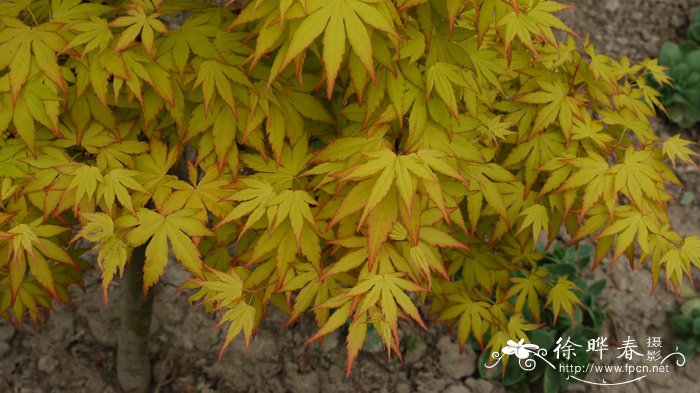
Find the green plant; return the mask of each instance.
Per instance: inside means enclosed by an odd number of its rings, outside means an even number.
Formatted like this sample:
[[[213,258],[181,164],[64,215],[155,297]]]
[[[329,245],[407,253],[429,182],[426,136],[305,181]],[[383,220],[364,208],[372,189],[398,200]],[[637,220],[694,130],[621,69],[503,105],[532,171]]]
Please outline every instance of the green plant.
[[[697,9],[692,13],[689,28],[688,26],[687,37],[696,44],[700,44],[700,9]]]
[[[656,80],[651,77],[651,84],[661,92],[663,104],[666,108],[666,112],[670,120],[682,127],[687,128],[700,121],[700,46],[700,8],[693,12],[687,34],[688,41],[679,45],[671,42],[663,43],[660,53],[660,64],[667,68],[666,75],[671,78],[673,84],[667,84],[665,79]]]
[[[240,334],[248,345],[270,305],[289,314],[289,324],[311,313],[320,329],[309,340],[316,340],[350,322],[346,341],[348,373],[370,330],[376,332],[387,351],[399,353],[398,320],[441,321],[456,327],[460,346],[472,339],[484,348],[496,348],[537,328],[527,317],[574,318],[581,301],[577,284],[563,275],[549,286],[535,242],[543,232],[551,242],[563,226],[575,241],[596,239],[595,265],[611,252],[613,263],[625,254],[632,264],[650,261],[655,285],[665,273],[665,285],[677,288],[692,266],[700,264],[700,237],[679,235],[671,228],[666,207],[672,196],[666,186],[680,184],[668,163],[693,163],[695,154],[681,138],[660,141],[649,124],[658,104],[658,92],[646,84],[649,76],[664,81],[662,69],[653,59],[636,64],[598,54],[589,42],[576,43],[570,30],[554,14],[568,7],[550,0],[264,0],[219,5],[193,0],[146,1],[13,0],[0,3],[0,280],[0,315],[19,323],[28,318],[37,324],[55,301],[69,302],[67,285],[82,282],[77,239],[88,241],[96,251],[106,301],[111,282],[124,272],[128,290],[117,367],[124,389],[148,391],[147,329],[151,302],[139,292],[151,293],[168,263],[179,262],[190,274],[191,301],[204,303],[228,328],[222,351]],[[187,16],[181,26],[167,26],[165,21],[177,13]],[[558,41],[553,30],[570,33],[564,41]],[[128,368],[124,357],[141,366]]]
[[[673,312],[669,313],[668,323],[672,331],[678,335],[684,338],[674,344],[686,357],[692,358],[696,352],[700,352],[700,298],[690,298],[683,303],[679,312]]]
[[[668,42],[661,47],[660,62],[663,66],[668,67],[667,74],[673,81],[673,86],[665,85],[659,89],[663,98],[663,103],[667,110],[668,118],[682,127],[689,127],[700,121],[700,48],[694,43],[686,43],[679,45]]]
[[[602,302],[599,297],[605,288],[606,279],[590,282],[581,276],[581,272],[589,266],[595,251],[593,246],[584,243],[576,247],[562,247],[558,245],[542,259],[543,278],[553,284],[562,277],[570,279],[578,288],[582,307],[576,309],[573,315],[564,314],[556,321],[552,304],[548,304],[544,311],[539,328],[527,333],[528,341],[547,351],[547,360],[556,367],[554,369],[539,360],[534,370],[526,371],[514,360],[496,368],[488,369],[484,366],[492,360],[490,351],[482,353],[479,362],[479,369],[482,377],[499,379],[507,386],[520,390],[538,384],[542,387],[545,393],[556,393],[562,388],[577,381],[569,378],[567,373],[560,372],[560,364],[585,367],[591,360],[592,353],[581,349],[568,359],[554,355],[558,337],[584,346],[590,340],[598,338],[605,321],[607,304]],[[526,312],[527,321],[534,322],[535,318]],[[539,301],[546,302],[546,299],[541,297]]]

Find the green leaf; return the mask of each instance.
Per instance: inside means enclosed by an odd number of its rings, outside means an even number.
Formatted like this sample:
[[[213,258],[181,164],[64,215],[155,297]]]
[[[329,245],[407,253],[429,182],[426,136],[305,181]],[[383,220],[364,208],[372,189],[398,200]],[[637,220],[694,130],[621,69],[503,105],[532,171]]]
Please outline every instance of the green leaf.
[[[669,319],[669,325],[672,331],[678,334],[685,335],[691,334],[693,330],[693,320],[690,316],[681,314],[674,314]]]
[[[146,259],[144,267],[144,292],[154,285],[162,274],[168,262],[169,244],[176,258],[189,271],[199,277],[202,273],[202,265],[201,256],[191,237],[210,236],[214,235],[210,230],[206,228],[198,218],[197,209],[184,209],[165,216],[142,207],[138,212],[138,226],[130,231],[127,235],[128,242],[134,246],[142,245],[150,239],[145,251]]]
[[[691,204],[695,199],[695,194],[691,192],[687,191],[682,194],[680,201],[681,205],[687,206]]]
[[[555,393],[559,392],[560,386],[560,377],[559,373],[555,370],[547,366],[544,373],[543,385],[543,389],[544,393]]]
[[[699,336],[700,336],[700,318],[694,318],[693,321],[692,331],[694,335]]]

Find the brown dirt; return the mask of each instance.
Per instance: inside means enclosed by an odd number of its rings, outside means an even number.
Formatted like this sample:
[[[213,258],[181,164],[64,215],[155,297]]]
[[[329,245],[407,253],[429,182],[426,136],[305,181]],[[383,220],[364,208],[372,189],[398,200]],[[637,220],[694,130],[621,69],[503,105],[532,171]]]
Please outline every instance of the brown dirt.
[[[378,346],[360,355],[350,378],[344,378],[344,341],[338,336],[329,336],[321,346],[303,344],[314,330],[312,320],[304,319],[290,329],[283,328],[285,317],[270,309],[263,327],[247,353],[239,340],[217,362],[217,353],[223,340],[223,330],[212,331],[216,322],[201,310],[189,308],[185,296],[174,292],[183,279],[182,272],[171,265],[158,290],[150,351],[154,367],[154,392],[398,392],[496,393],[506,391],[498,384],[474,378],[474,353],[458,354],[450,336],[439,326],[426,333],[412,326],[401,326],[402,337],[415,344],[402,363],[395,358],[389,361]],[[119,285],[112,290],[109,308],[104,308],[97,273],[88,273],[86,292],[74,290],[76,308],[59,307],[47,323],[39,329],[16,330],[0,320],[0,392],[36,393],[41,392],[118,392],[115,381],[115,335],[118,325]],[[636,60],[657,54],[661,41],[678,38],[687,22],[689,10],[700,5],[700,0],[571,0],[578,7],[563,13],[565,21],[581,34],[589,33],[601,52],[617,56],[626,55]],[[676,306],[677,300],[662,288],[650,297],[651,279],[649,269],[643,268],[630,273],[626,263],[618,263],[614,269],[604,266],[593,274],[607,277],[610,284],[603,296],[608,300],[617,330],[608,323],[604,335],[644,339],[648,336],[664,337],[664,352],[668,353],[673,336],[667,328],[665,312]],[[643,382],[616,388],[595,388],[575,384],[571,391],[606,392],[697,392],[696,374],[700,369],[700,357],[696,359],[668,374],[651,375]],[[683,234],[700,233],[700,200],[685,206],[676,203],[669,209],[675,226]],[[700,173],[690,168],[680,168],[679,175],[690,191],[700,196]],[[610,375],[609,382],[620,377]]]
[[[561,12],[563,17],[568,25],[582,37],[589,33],[599,52],[618,57],[625,56],[637,61],[649,57],[656,57],[663,42],[677,40],[685,34],[691,12],[700,6],[700,0],[560,0],[560,2],[573,5],[575,8]]]

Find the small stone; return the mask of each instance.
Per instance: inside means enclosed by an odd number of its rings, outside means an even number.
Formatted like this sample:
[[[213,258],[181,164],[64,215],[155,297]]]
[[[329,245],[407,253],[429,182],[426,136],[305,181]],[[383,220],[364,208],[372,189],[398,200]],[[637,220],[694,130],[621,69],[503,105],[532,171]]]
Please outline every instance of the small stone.
[[[293,393],[302,393],[315,392],[319,391],[320,384],[320,380],[319,376],[316,372],[302,373],[297,372],[298,366],[288,363],[285,368],[286,368],[285,386]]]
[[[153,374],[155,382],[160,383],[166,380],[169,375],[170,370],[172,365],[169,361],[165,360],[158,360],[153,367]]]
[[[321,347],[321,351],[326,353],[331,351],[337,347],[339,342],[339,336],[340,336],[339,332],[336,331],[324,336],[323,341]]]
[[[465,385],[469,387],[471,391],[476,391],[482,393],[489,393],[493,390],[491,385],[488,381],[481,379],[469,378],[465,381]]]
[[[433,393],[438,391],[442,391],[450,382],[448,378],[444,378],[436,377],[430,372],[420,372],[413,380],[416,385],[415,393]]]
[[[186,309],[180,302],[174,301],[174,294],[168,293],[159,294],[159,299],[156,299],[156,306],[154,309],[155,318],[167,325],[172,326],[176,326],[180,325],[184,318]],[[162,292],[171,292],[167,288]]]
[[[11,325],[7,324],[3,321],[1,325],[0,323],[0,342],[9,341],[14,337],[15,331],[14,327]]]
[[[60,362],[55,358],[49,355],[44,355],[39,358],[37,366],[39,370],[45,373],[52,373],[56,369]]]
[[[605,2],[605,6],[609,11],[613,12],[617,10],[619,8],[620,4],[619,0],[607,0],[609,1]]]
[[[405,357],[406,364],[413,364],[421,361],[425,354],[427,350],[427,344],[421,340],[416,343],[414,348],[412,350],[408,351]]]
[[[398,382],[395,388],[396,392],[397,393],[411,393],[411,386],[409,383],[405,382]]]
[[[88,320],[88,327],[92,335],[98,343],[107,346],[116,346],[116,337],[118,337],[114,334],[114,326],[119,326],[118,324],[114,325],[102,322],[101,318],[93,318]]]
[[[89,377],[85,384],[84,389],[85,392],[104,392],[106,393],[106,388],[107,388],[104,383],[100,378],[94,377]]]
[[[629,45],[630,41],[629,38],[625,37],[617,37],[616,40],[617,44],[618,44],[621,46],[625,46]]]
[[[218,331],[212,331],[216,323],[208,319],[198,313],[188,313],[182,323],[178,325],[171,325],[165,324],[163,329],[175,335],[178,344],[183,346],[187,351],[194,349],[204,352],[209,352],[215,349],[218,350],[220,344],[217,340]],[[213,333],[201,334],[192,335],[187,333],[194,331],[205,331]],[[225,329],[218,329],[221,330],[225,332]]]
[[[88,329],[97,342],[103,345],[112,347],[116,346],[117,338],[116,332],[120,325],[120,314],[121,308],[117,302],[122,300],[118,289],[110,293],[110,298],[113,298],[115,303],[105,307],[102,296],[102,288],[99,286],[87,287],[86,293],[82,297],[86,302],[76,309],[76,313],[86,319],[88,323]]]
[[[178,392],[187,393],[194,393],[198,391],[196,388],[194,376],[190,375],[185,375],[187,376],[180,377],[176,379],[174,385],[177,389]]]
[[[265,331],[261,331],[250,343],[250,349],[246,351],[245,342],[242,338],[234,341],[231,347],[232,351],[244,355],[257,362],[271,362],[276,361],[280,355],[277,343],[272,333]]]
[[[470,390],[466,387],[462,385],[451,385],[444,390],[443,393],[471,393],[471,390]],[[481,393],[483,392],[478,392]]]
[[[6,377],[2,376],[0,376],[0,391],[9,392],[10,392],[12,388],[11,387],[9,381]]]
[[[367,332],[364,344],[363,345],[363,350],[364,352],[373,354],[380,353],[384,350],[381,338],[379,336],[376,331],[372,329]]]
[[[12,348],[8,343],[1,341],[0,342],[0,357],[2,357],[6,355],[10,352]]]
[[[70,336],[75,334],[75,314],[66,308],[64,308],[53,314],[49,320],[47,332],[50,340],[56,345],[60,345],[63,349],[70,341]]]
[[[502,385],[495,382],[484,380],[485,379],[468,378],[464,383],[466,387],[468,387],[470,391],[474,392],[483,393],[497,393],[504,392],[505,390]]]
[[[476,361],[477,357],[475,352],[468,346],[465,347],[463,353],[459,353],[459,348],[456,342],[449,337],[445,336],[440,339],[437,344],[437,348],[441,354],[439,360],[442,368],[447,375],[455,379],[459,379],[470,376],[476,371]]]
[[[341,381],[345,380],[345,370],[337,365],[331,365],[327,372],[324,376],[323,380],[327,383],[329,382],[332,383],[336,381]]]
[[[582,393],[586,392],[587,388],[587,387],[582,384],[574,384],[567,387],[567,393]]]
[[[169,263],[161,279],[161,281],[171,286],[178,287],[184,283],[186,279],[191,277],[183,267],[178,263]]]

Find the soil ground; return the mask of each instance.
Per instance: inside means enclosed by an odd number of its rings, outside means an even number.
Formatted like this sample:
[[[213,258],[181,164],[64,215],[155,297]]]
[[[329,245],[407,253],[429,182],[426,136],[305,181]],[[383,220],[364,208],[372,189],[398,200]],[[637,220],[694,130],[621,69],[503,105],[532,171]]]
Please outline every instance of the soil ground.
[[[403,361],[388,360],[378,344],[361,354],[350,378],[344,378],[345,353],[343,340],[338,336],[329,336],[321,347],[303,344],[315,329],[311,319],[303,319],[290,329],[284,329],[285,316],[270,309],[263,327],[247,352],[239,340],[217,361],[224,330],[212,331],[216,322],[202,310],[189,308],[185,295],[175,293],[185,276],[171,265],[158,289],[152,331],[152,344],[149,349],[154,367],[154,392],[276,392],[398,392],[498,393],[506,390],[499,384],[475,378],[475,354],[469,351],[459,354],[450,334],[436,325],[428,333],[411,326],[402,326],[402,334],[414,343]],[[118,324],[119,287],[111,291],[109,308],[104,308],[97,272],[88,273],[86,291],[74,290],[76,308],[60,307],[38,331],[28,328],[19,331],[0,320],[0,392],[32,393],[47,392],[119,392],[115,379],[115,334]],[[571,0],[576,8],[564,11],[561,17],[582,36],[589,32],[600,52],[616,56],[627,56],[634,60],[656,55],[662,42],[682,37],[691,10],[700,6],[700,0]],[[661,287],[650,297],[651,275],[645,267],[630,273],[627,263],[618,263],[614,269],[604,266],[591,275],[608,278],[609,285],[602,296],[608,300],[612,319],[606,323],[604,334],[619,342],[628,336],[640,340],[659,335],[664,339],[664,353],[670,352],[672,335],[667,326],[665,312],[677,306],[678,300]],[[612,388],[573,385],[569,391],[588,392],[628,392],[637,393],[696,392],[700,358],[696,358],[682,367],[674,367],[669,374],[652,374],[642,382]],[[682,234],[700,234],[700,173],[691,167],[679,167],[678,174],[688,190],[699,197],[689,204],[674,203],[670,209],[673,223]],[[660,133],[673,132],[668,125],[659,124]],[[620,381],[620,375],[609,375],[606,381]],[[697,131],[691,131],[689,136],[697,141]]]

